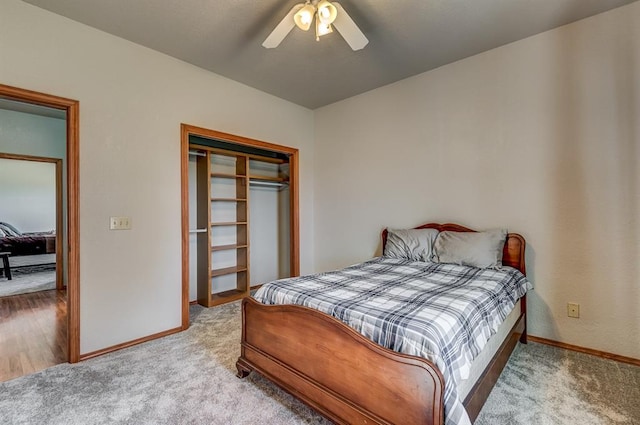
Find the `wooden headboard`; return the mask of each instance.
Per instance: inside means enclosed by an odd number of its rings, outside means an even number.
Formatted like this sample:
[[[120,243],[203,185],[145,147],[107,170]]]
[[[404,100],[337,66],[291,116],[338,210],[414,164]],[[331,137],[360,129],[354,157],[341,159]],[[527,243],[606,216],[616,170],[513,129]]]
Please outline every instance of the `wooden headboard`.
[[[508,232],[503,252],[503,265],[512,267],[517,269],[526,275],[525,256],[525,247],[526,243],[524,239],[520,234]],[[427,223],[417,227],[414,229],[434,228],[441,232],[444,231],[467,232],[476,232],[476,231],[457,224],[449,223],[442,224],[436,223]],[[387,229],[385,228],[382,232],[382,242],[383,252],[386,244],[387,234]]]

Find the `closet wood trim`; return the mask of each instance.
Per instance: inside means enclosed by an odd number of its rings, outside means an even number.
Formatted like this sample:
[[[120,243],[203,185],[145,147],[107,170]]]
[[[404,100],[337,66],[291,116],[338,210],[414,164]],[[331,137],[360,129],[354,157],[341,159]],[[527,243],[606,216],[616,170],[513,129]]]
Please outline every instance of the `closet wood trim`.
[[[300,259],[299,252],[300,248],[299,237],[299,191],[298,186],[299,182],[298,165],[298,156],[297,152],[289,157],[289,170],[290,174],[289,181],[290,203],[290,227],[291,231],[290,236],[290,272],[292,278],[300,275]]]
[[[182,241],[181,245],[182,257],[182,295],[181,293],[182,320],[181,329],[185,330],[189,328],[189,235],[189,155],[189,132],[182,123],[181,128],[181,160],[180,164],[181,176],[181,223]]]
[[[238,155],[241,155],[247,157],[251,160],[255,160],[277,164],[282,164],[287,162],[281,159],[265,157],[258,155],[248,153],[244,153],[238,152]],[[229,150],[218,148],[211,147],[203,145],[199,145],[194,143],[190,145],[193,149],[202,150],[208,151],[212,153],[224,155],[229,155]],[[216,138],[220,141],[222,139]],[[225,134],[224,132],[220,134]]]
[[[183,124],[186,130],[192,135],[240,144],[246,146],[264,149],[286,154],[297,154],[298,149],[275,144],[232,134],[185,124]],[[218,148],[202,147],[210,150]],[[248,156],[247,154],[239,153],[239,155]]]

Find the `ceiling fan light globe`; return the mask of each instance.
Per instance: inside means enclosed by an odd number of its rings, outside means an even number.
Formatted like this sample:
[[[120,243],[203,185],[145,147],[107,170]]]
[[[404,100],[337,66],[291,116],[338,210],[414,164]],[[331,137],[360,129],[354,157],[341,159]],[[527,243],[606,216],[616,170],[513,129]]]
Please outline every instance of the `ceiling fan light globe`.
[[[328,25],[332,24],[335,20],[337,16],[337,8],[327,0],[321,0],[317,5],[317,14],[318,18],[323,24]]]
[[[303,8],[298,11],[294,16],[294,21],[297,26],[301,29],[305,31],[309,30],[311,26],[315,12],[314,6],[310,4],[306,4]]]
[[[318,20],[316,20],[316,41],[319,41],[319,37],[326,35],[333,32],[332,26],[329,24],[326,25],[322,23]]]

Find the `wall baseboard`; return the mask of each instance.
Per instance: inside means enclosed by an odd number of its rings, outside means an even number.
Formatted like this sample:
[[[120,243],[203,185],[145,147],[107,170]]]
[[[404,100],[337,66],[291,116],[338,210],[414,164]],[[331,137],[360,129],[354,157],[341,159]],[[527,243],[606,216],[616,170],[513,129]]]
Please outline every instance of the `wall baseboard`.
[[[183,331],[182,327],[178,327],[176,328],[170,329],[162,332],[150,335],[102,349],[80,355],[80,361],[81,361],[96,357],[112,352],[129,347],[140,344],[145,342],[163,337],[176,333]]]
[[[535,342],[552,346],[595,356],[637,366],[640,366],[640,359],[637,359],[597,350],[588,348],[565,343],[531,335],[528,335],[528,341]]]

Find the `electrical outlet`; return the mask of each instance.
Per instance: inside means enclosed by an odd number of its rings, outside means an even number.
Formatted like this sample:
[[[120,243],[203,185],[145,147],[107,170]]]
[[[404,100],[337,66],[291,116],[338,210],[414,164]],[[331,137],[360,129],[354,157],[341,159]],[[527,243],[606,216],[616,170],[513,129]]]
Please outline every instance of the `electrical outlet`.
[[[567,311],[568,317],[577,318],[581,317],[580,316],[580,305],[576,303],[568,303],[567,306]]]
[[[110,217],[110,230],[127,230],[131,229],[131,221],[129,217]]]

